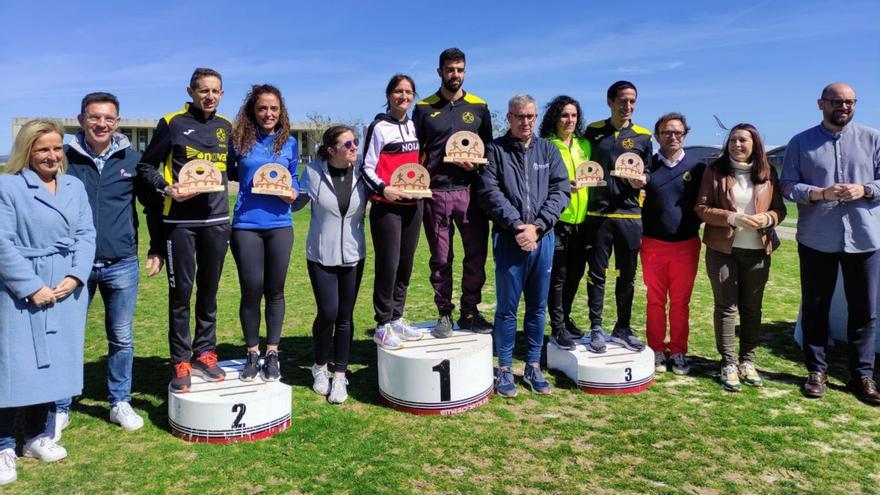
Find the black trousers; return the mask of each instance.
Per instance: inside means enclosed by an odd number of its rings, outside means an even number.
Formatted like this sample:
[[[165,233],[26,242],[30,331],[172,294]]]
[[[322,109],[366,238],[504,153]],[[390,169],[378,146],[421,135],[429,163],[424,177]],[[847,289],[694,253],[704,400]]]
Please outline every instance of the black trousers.
[[[254,230],[233,229],[231,236],[231,248],[236,263],[241,290],[241,297],[239,315],[246,345],[250,347],[258,346],[261,317],[260,311],[261,301],[265,296],[265,315],[268,345],[279,345],[285,312],[284,286],[288,269],[293,241],[293,227],[282,228]]]
[[[826,372],[827,366],[825,354],[829,336],[829,316],[832,298],[838,275],[838,269],[842,272],[844,289],[848,312],[847,331],[849,370],[852,378],[871,377],[874,370],[878,288],[880,284],[880,251],[860,253],[826,253],[812,249],[802,244],[798,244],[801,278],[802,306],[802,322],[805,363],[808,371]]]
[[[634,282],[636,274],[642,227],[641,219],[617,218],[589,216],[585,222],[590,248],[588,252],[588,301],[591,326],[601,326],[604,305],[606,274],[613,249],[617,274],[615,289],[617,312],[617,321],[614,328],[630,328],[632,305],[634,294]]]
[[[312,261],[307,261],[307,267],[317,307],[317,315],[313,323],[312,329],[314,344],[314,362],[319,365],[327,364],[332,346],[334,350],[335,372],[345,372],[348,366],[353,335],[353,313],[364,269],[364,259],[353,266],[325,266]]]
[[[578,224],[572,224],[559,221],[554,228],[555,238],[555,244],[548,299],[548,307],[551,330],[555,333],[565,329],[565,321],[570,315],[573,302],[586,269],[587,254],[589,246],[586,222]]]
[[[169,287],[169,343],[173,363],[190,360],[192,356],[215,349],[216,343],[216,320],[217,306],[216,297],[224,260],[228,248],[231,226],[227,223],[201,227],[185,227],[166,224],[166,269]],[[190,334],[190,302],[194,283],[197,287],[195,307],[195,331],[192,340]]]
[[[376,322],[381,325],[399,319],[403,314],[409,282],[412,270],[415,251],[418,244],[423,211],[422,201],[418,201],[415,205],[399,205],[376,201],[371,206],[370,214],[371,235],[374,247],[375,271],[373,294],[373,302]]]

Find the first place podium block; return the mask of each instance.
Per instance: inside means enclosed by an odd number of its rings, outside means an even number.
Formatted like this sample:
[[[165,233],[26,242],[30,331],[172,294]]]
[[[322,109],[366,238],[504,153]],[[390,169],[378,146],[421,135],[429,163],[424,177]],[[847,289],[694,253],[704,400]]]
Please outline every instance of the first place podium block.
[[[290,427],[291,423],[291,387],[279,381],[265,382],[260,378],[250,382],[239,381],[238,376],[244,365],[244,360],[231,360],[218,363],[226,372],[226,380],[212,383],[193,376],[191,392],[181,394],[168,392],[168,413],[171,430],[174,435],[190,442],[226,443],[237,441],[248,441],[267,438]]]
[[[492,336],[457,330],[450,338],[438,339],[430,335],[433,323],[414,324],[426,334],[422,340],[404,342],[401,350],[388,350],[377,345],[378,356],[377,361],[380,396],[389,407],[414,414],[427,415],[452,415],[474,409],[488,402],[493,391],[494,382],[492,354]]]
[[[577,340],[575,350],[560,349],[552,339],[547,343],[547,358],[548,368],[560,371],[577,384],[582,391],[593,394],[629,394],[641,392],[654,383],[654,352],[647,346],[640,352],[631,351],[613,342],[606,342],[606,352],[602,354],[590,352],[584,339]]]

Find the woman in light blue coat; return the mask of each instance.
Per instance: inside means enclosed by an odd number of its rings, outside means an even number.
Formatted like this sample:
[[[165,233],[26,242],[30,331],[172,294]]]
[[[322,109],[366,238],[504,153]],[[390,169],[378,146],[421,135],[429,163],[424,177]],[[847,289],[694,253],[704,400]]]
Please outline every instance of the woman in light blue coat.
[[[16,137],[5,173],[0,176],[0,324],[0,484],[15,480],[15,418],[21,415],[25,441],[23,455],[53,462],[68,455],[66,450],[52,441],[47,425],[49,410],[55,400],[81,394],[83,385],[83,355],[84,331],[88,299],[83,283],[88,279],[95,252],[95,234],[90,207],[84,187],[78,179],[64,174],[63,129],[53,121],[33,120],[26,123]]]
[[[317,161],[311,162],[305,169],[300,180],[300,193],[292,208],[297,211],[311,201],[311,218],[306,244],[307,266],[318,309],[313,328],[315,362],[312,367],[313,390],[322,395],[328,395],[328,402],[341,404],[347,397],[347,383],[346,374],[353,334],[353,312],[363,272],[365,253],[364,216],[366,201],[364,186],[357,166],[358,142],[355,131],[350,127],[338,125],[329,128],[323,135]],[[328,365],[332,348],[335,366],[331,385]]]

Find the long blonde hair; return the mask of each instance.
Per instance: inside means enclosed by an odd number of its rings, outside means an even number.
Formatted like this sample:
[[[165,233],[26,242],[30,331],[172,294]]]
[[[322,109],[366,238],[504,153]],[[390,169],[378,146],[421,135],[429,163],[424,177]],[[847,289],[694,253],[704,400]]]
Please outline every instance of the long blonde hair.
[[[52,133],[57,133],[63,140],[64,136],[64,131],[62,126],[58,123],[54,121],[45,119],[35,119],[27,122],[23,125],[15,138],[11,152],[5,170],[6,173],[14,174],[28,167],[32,150],[35,142],[44,135]],[[62,173],[66,171],[67,167],[67,160],[66,155],[62,155],[62,164],[59,169]]]

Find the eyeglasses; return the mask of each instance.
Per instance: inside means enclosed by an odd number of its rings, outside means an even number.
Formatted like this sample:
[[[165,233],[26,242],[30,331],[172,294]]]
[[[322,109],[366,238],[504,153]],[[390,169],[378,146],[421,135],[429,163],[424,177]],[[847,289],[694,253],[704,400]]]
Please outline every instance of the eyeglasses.
[[[828,102],[833,107],[842,107],[846,106],[849,107],[853,107],[857,104],[857,99],[830,99],[822,98],[822,100]]]
[[[359,141],[356,137],[354,140],[348,140],[340,144],[344,147],[349,150],[353,149],[359,145]]]
[[[116,125],[120,119],[117,117],[111,117],[96,115],[92,115],[86,114],[85,117],[86,122],[93,125],[97,124],[101,124],[105,122],[109,125]]]
[[[660,131],[660,135],[667,138],[671,137],[675,137],[680,139],[686,135],[686,132],[678,131],[670,131],[666,130],[664,131]]]
[[[510,114],[516,121],[523,122],[532,122],[536,119],[537,115],[535,114]]]

